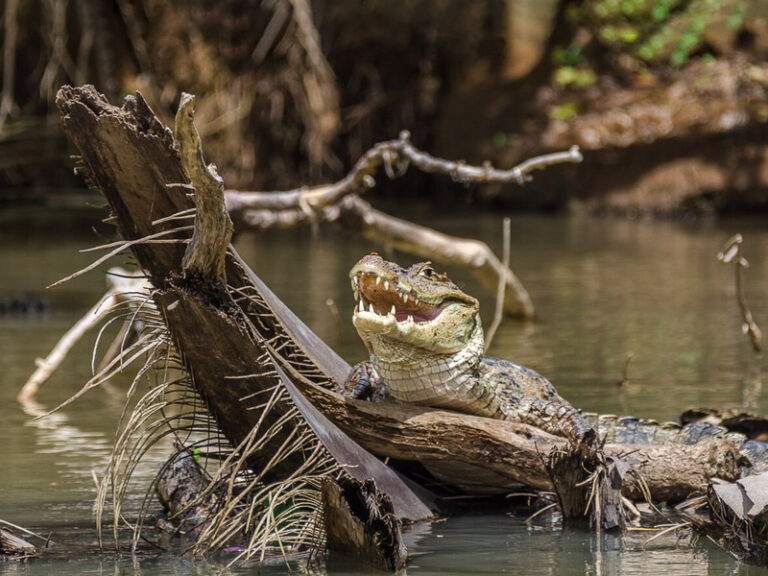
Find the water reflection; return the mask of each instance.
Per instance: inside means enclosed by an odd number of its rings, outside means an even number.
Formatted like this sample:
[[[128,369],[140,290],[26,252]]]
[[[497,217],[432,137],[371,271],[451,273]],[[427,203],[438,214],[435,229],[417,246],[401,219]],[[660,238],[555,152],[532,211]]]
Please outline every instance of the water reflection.
[[[106,462],[111,448],[111,442],[104,431],[84,431],[70,421],[69,415],[62,411],[49,413],[49,410],[35,400],[27,400],[20,405],[24,414],[30,417],[25,423],[25,428],[35,430],[36,453],[43,459],[49,459],[49,455],[55,455],[55,462],[63,481],[76,481],[85,475],[92,478],[91,471],[83,469],[82,460],[84,456],[93,461],[100,470]]]

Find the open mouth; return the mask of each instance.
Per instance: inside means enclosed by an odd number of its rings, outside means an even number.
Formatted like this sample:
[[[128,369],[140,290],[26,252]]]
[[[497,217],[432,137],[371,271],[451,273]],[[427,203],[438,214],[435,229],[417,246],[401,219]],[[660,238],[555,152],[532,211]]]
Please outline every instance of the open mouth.
[[[361,272],[352,277],[352,286],[356,302],[355,313],[366,312],[373,313],[384,317],[393,316],[397,322],[410,321],[417,323],[428,322],[438,317],[448,302],[444,300],[437,303],[426,302],[403,290],[396,284],[373,273]]]

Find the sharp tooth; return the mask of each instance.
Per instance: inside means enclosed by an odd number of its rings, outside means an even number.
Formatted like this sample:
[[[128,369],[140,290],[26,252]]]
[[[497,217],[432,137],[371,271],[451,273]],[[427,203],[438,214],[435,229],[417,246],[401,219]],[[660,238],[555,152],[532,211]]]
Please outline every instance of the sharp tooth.
[[[369,303],[369,312],[371,313],[375,313],[375,311],[374,307],[372,303]]]
[[[364,312],[365,310],[364,301],[362,297],[359,302],[359,304],[358,308],[360,312]]]
[[[375,282],[376,285],[378,286],[381,282],[381,278],[378,276],[377,275]],[[385,285],[386,287],[386,284]]]
[[[407,303],[409,298],[407,294],[404,294],[403,296],[403,300],[406,304]]]
[[[384,283],[384,289],[389,292],[390,286],[389,282],[385,280]]]
[[[408,315],[407,320],[408,322],[413,323],[414,321],[413,317],[412,315]]]
[[[394,304],[393,304],[390,311],[390,314],[394,316],[395,314],[396,316],[396,308]]]
[[[420,302],[418,298],[414,297],[414,302],[417,306],[418,304],[419,306]]]

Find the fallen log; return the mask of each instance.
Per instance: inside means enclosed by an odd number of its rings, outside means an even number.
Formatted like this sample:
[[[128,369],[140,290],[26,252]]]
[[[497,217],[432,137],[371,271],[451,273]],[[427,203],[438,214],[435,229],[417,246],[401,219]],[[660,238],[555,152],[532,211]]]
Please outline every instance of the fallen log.
[[[349,399],[300,379],[299,386],[310,401],[367,449],[378,455],[403,460],[416,460],[424,463],[441,462],[445,470],[456,464],[452,481],[470,491],[483,493],[508,491],[523,485],[549,491],[554,489],[546,464],[547,455],[553,450],[567,451],[568,442],[529,425],[392,402],[373,403]],[[655,501],[679,501],[693,494],[704,492],[713,477],[736,480],[740,475],[738,450],[731,442],[713,438],[691,445],[643,445],[609,444],[604,447],[604,455],[624,460],[630,467],[623,484],[622,493],[631,499],[642,500],[648,492]]]

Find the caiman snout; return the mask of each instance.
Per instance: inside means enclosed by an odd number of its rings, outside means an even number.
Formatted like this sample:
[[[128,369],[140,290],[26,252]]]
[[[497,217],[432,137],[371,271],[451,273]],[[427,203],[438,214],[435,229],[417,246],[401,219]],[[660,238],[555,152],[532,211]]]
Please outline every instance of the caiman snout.
[[[353,289],[358,311],[368,311],[382,316],[393,315],[398,322],[410,320],[419,323],[433,320],[442,312],[443,302],[435,304],[420,300],[417,295],[410,295],[411,290],[410,286],[400,284],[396,280],[392,281],[374,273],[366,272],[360,272],[352,278]]]
[[[479,304],[477,300],[465,294],[446,276],[435,271],[429,262],[416,264],[406,269],[385,260],[377,254],[371,254],[361,259],[352,269],[350,275],[356,304],[353,316],[353,322],[364,341],[371,347],[375,347],[372,336],[382,336],[435,352],[451,353],[465,346],[478,325]]]

